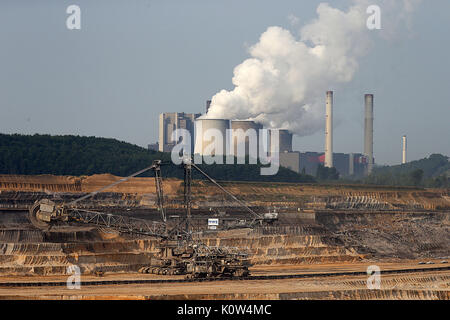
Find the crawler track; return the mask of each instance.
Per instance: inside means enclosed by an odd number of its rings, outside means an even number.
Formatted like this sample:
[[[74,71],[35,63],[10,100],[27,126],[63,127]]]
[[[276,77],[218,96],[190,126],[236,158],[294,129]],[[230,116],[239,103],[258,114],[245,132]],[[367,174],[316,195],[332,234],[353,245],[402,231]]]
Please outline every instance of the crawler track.
[[[268,280],[291,279],[314,278],[318,278],[344,276],[363,276],[368,274],[366,272],[358,271],[356,272],[344,272],[322,273],[295,274],[285,275],[267,275],[243,277],[201,278],[199,279],[150,279],[128,280],[114,280],[92,281],[82,281],[79,285],[86,286],[121,285],[134,284],[148,284],[171,283],[196,282],[204,282],[221,281],[234,280],[238,281],[247,280]],[[49,287],[66,286],[67,282],[58,282],[6,282],[0,283],[0,287]],[[382,274],[399,274],[425,272],[450,271],[450,266],[445,267],[425,268],[414,268],[381,271]]]

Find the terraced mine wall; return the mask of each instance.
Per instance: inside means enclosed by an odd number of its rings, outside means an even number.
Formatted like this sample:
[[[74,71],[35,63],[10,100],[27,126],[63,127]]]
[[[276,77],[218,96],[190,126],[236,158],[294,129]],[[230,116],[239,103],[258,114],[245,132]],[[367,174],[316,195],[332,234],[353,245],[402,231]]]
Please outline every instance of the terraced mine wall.
[[[289,214],[285,224],[275,225],[253,229],[239,229],[215,233],[207,232],[202,239],[207,245],[236,247],[247,250],[251,255],[251,260],[254,265],[278,265],[328,263],[347,263],[367,260],[411,258],[446,258],[450,257],[449,220],[447,213],[354,213],[323,211],[315,213],[315,221],[295,219],[295,214]],[[65,274],[68,266],[74,264],[78,265],[83,273],[106,272],[135,272],[149,263],[151,257],[157,252],[158,239],[131,236],[89,227],[65,227],[45,232],[33,228],[26,220],[26,215],[9,211],[1,213],[10,217],[2,222],[0,230],[0,275],[42,275]]]
[[[153,194],[140,195],[127,193],[102,192],[96,195],[94,199],[88,199],[76,205],[81,208],[101,209],[104,208],[110,209],[115,208],[156,208],[156,196]],[[10,191],[0,191],[0,210],[28,210],[29,207],[33,205],[35,201],[42,199],[49,199],[57,203],[67,203],[88,194],[86,193],[58,193],[36,192]]]
[[[89,295],[60,295],[56,294],[46,295],[11,295],[2,296],[1,299],[10,300],[25,300],[29,299],[36,300],[99,300],[126,300],[130,299],[145,300],[450,300],[450,292],[443,290],[424,290],[418,289],[402,290],[396,289],[380,290],[356,289],[354,290],[335,290],[325,291],[285,293],[276,293],[272,294],[268,293],[234,293],[212,294],[183,294],[161,295],[107,295],[103,294]]]
[[[238,195],[251,206],[278,207],[278,208],[345,209],[392,210],[450,210],[450,189],[428,189],[401,187],[401,188],[377,186],[357,185],[324,185],[310,184],[253,182],[222,182],[223,186],[233,193]],[[80,177],[43,175],[33,176],[0,175],[0,208],[6,208],[8,204],[20,206],[42,197],[58,197],[75,198],[87,193],[95,191],[105,186],[118,181],[122,178],[106,174]],[[107,190],[105,197],[100,194],[96,195],[96,201],[118,205],[139,206],[155,207],[155,183],[153,178],[133,178]],[[193,205],[198,207],[233,206],[232,202],[218,189],[209,182],[202,180],[194,180],[192,187]],[[168,206],[181,207],[183,199],[183,185],[181,180],[173,179],[164,179],[163,186]],[[10,199],[10,203],[5,199]]]
[[[280,220],[271,226],[203,234],[203,240],[210,245],[231,246],[249,250],[255,265],[303,264],[353,262],[368,259],[403,259],[448,258],[450,254],[450,234],[449,225],[450,199],[448,190],[429,190],[410,188],[389,188],[365,186],[326,186],[280,183],[244,183],[226,182],[225,187],[253,207],[262,210],[272,207],[278,207]],[[121,179],[110,175],[98,175],[93,177],[17,176],[0,176],[0,274],[61,274],[66,272],[66,267],[72,264],[78,264],[83,272],[90,273],[100,270],[106,272],[134,272],[147,263],[157,251],[158,240],[117,234],[110,230],[71,226],[61,227],[46,232],[36,229],[29,223],[26,209],[38,199],[49,198],[56,201],[67,202]],[[82,207],[154,220],[160,218],[156,209],[154,180],[150,178],[134,178],[82,203]],[[204,223],[195,225],[204,229],[206,218],[223,210],[229,218],[238,217],[244,212],[226,199],[222,193],[204,181],[196,181],[193,185],[193,217]],[[164,179],[164,189],[171,214],[175,208],[177,214],[182,214],[183,193],[181,180]]]
[[[446,258],[450,256],[450,212],[354,212],[329,210],[316,212],[316,221],[327,228],[332,235],[346,246],[351,247],[363,254],[371,255],[377,258],[392,258],[407,259],[430,258]]]
[[[140,268],[148,264],[152,256],[157,252],[158,240],[146,238],[140,239],[131,239],[121,235],[104,233],[96,229],[88,229],[73,231],[56,231],[44,232],[40,230],[8,228],[0,231],[0,274],[16,274],[20,275],[33,274],[43,275],[56,274],[65,274],[67,267],[72,264],[78,265],[83,273],[92,273],[96,271],[109,272],[135,272]],[[330,245],[322,241],[322,236],[310,234],[294,235],[256,235],[250,230],[245,230],[244,233],[218,238],[207,237],[202,239],[206,244],[213,246],[229,246],[244,249],[251,254],[251,260],[254,265],[344,262],[360,261],[363,257],[353,250],[334,245]]]

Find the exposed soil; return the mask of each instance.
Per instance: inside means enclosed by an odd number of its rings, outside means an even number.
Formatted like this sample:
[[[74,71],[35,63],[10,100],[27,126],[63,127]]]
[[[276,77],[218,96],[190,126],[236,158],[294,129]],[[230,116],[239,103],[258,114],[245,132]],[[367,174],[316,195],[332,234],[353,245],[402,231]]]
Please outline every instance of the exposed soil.
[[[251,254],[252,274],[281,274],[319,270],[342,270],[366,267],[370,264],[418,265],[427,262],[439,264],[450,259],[450,203],[449,190],[355,186],[326,186],[278,183],[238,183],[226,182],[224,186],[252,206],[256,211],[263,212],[272,207],[278,207],[279,221],[263,228],[210,231],[203,234],[202,241],[211,246],[232,246],[247,250]],[[27,208],[36,200],[49,197],[56,202],[70,201],[120,179],[111,175],[97,175],[90,177],[22,176],[0,176],[0,282],[24,277],[33,281],[50,277],[65,277],[68,266],[75,264],[79,266],[84,277],[94,277],[95,271],[102,271],[106,277],[143,277],[136,272],[148,263],[157,250],[158,239],[133,236],[87,226],[63,225],[44,232],[33,227],[27,217]],[[0,289],[0,297],[25,298],[129,298],[252,299],[449,299],[449,273],[439,273],[430,275],[386,276],[383,290],[375,292],[366,289],[364,279],[340,277],[335,279],[281,280],[252,283],[188,284],[164,285],[148,288],[142,286],[106,288],[85,288],[75,293],[57,287],[48,292],[33,287],[23,291]],[[153,220],[160,220],[156,205],[154,178],[134,178],[79,205],[92,209]],[[228,219],[249,218],[249,214],[205,181],[195,181],[193,185],[193,225],[200,230],[206,228],[206,218],[214,216]],[[183,186],[180,180],[166,179],[164,185],[169,215],[182,216]]]
[[[78,290],[70,290],[64,287],[50,287],[12,288],[5,289],[0,287],[0,299],[149,299],[153,300],[158,299],[248,299],[269,300],[278,299],[299,300],[362,299],[431,300],[448,300],[450,296],[450,272],[437,272],[433,274],[426,274],[420,273],[404,275],[386,275],[381,277],[381,288],[377,290],[367,289],[367,277],[342,277],[297,279],[257,281],[224,281],[208,283],[179,283],[144,285],[83,286]]]

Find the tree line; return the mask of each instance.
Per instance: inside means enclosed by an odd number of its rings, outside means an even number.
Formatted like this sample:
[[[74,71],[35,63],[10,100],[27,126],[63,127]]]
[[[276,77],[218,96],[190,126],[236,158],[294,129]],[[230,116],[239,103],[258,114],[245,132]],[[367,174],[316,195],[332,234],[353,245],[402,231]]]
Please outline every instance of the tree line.
[[[450,188],[450,163],[448,157],[440,154],[433,154],[426,158],[400,165],[378,167],[374,168],[373,173],[363,180],[364,183],[369,184],[401,186],[414,186],[421,187],[444,188]]]
[[[146,149],[129,143],[108,138],[89,137],[70,135],[55,136],[49,135],[40,135],[0,134],[0,174],[10,174],[33,175],[41,174],[70,175],[78,176],[108,173],[119,176],[126,176],[150,165],[154,160],[159,159],[167,163],[162,170],[163,176],[183,179],[183,167],[171,164],[170,153],[164,153]],[[261,164],[250,165],[246,164],[225,164],[221,165],[215,164],[210,165],[202,164],[200,168],[218,180],[241,181],[306,182],[315,182],[314,177],[304,174],[298,174],[288,169],[281,167],[276,175],[270,176],[264,176],[260,175]],[[193,173],[193,178],[201,178],[198,173]],[[151,176],[152,172],[147,172],[142,176]]]
[[[129,143],[108,138],[89,137],[70,135],[55,136],[49,135],[40,135],[0,134],[0,174],[10,174],[33,175],[41,174],[70,175],[78,176],[108,173],[119,176],[126,176],[150,165],[154,160],[159,159],[167,163],[162,170],[163,176],[183,179],[183,167],[171,164],[170,153],[164,153],[146,149]],[[433,154],[427,158],[410,162],[404,165],[375,167],[371,175],[351,183],[397,186],[411,186],[445,188],[450,188],[450,165],[448,157],[440,154]],[[260,172],[261,164],[214,164],[210,165],[202,164],[201,168],[217,180],[230,181],[260,181],[313,183],[317,181],[329,181],[344,182],[335,168],[328,168],[319,164],[315,178],[303,172],[299,174],[286,168],[280,167],[278,173],[272,176],[262,176]],[[199,174],[193,171],[193,179],[202,178]],[[152,172],[147,172],[142,176],[151,176]]]

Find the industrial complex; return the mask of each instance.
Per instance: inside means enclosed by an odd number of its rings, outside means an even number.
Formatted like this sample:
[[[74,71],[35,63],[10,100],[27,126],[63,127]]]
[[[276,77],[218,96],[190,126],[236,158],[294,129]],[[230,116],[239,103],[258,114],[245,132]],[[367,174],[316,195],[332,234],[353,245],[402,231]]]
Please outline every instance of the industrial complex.
[[[125,178],[107,174],[88,176],[24,176],[0,175],[0,299],[342,299],[449,299],[449,222],[450,198],[447,190],[335,184],[218,181],[188,156],[179,164],[158,160]],[[363,153],[336,153],[333,149],[333,91],[325,94],[325,140],[323,152],[293,151],[293,133],[283,128],[265,128],[257,122],[246,119],[210,119],[199,113],[164,113],[159,116],[159,142],[148,148],[169,153],[180,142],[174,132],[182,128],[188,133],[190,152],[194,154],[242,155],[249,159],[258,156],[259,147],[278,154],[281,165],[299,173],[315,174],[319,165],[336,168],[343,177],[360,177],[370,174],[374,166],[373,143],[374,95],[364,95],[365,120]],[[183,170],[183,179],[163,178],[166,166],[175,166]],[[219,133],[220,139],[211,150],[210,132]],[[402,160],[406,163],[406,135],[402,140]],[[148,170],[155,177],[143,178],[137,177]],[[278,151],[270,148],[278,136]],[[382,270],[383,278],[377,279],[375,271]],[[267,132],[266,141],[258,132]],[[194,179],[194,172],[202,179]]]
[[[338,309],[292,300],[450,300],[450,171],[449,90],[448,36],[450,1],[420,7],[421,0],[356,0],[340,2],[274,1],[81,1],[78,5],[60,1],[8,1],[0,1],[2,51],[0,60],[0,300],[143,300],[144,315],[174,319],[289,319],[310,314],[317,316],[330,309],[337,316]],[[126,310],[122,302],[95,309],[105,318],[117,309]],[[345,303],[341,314],[360,317],[365,314]],[[26,309],[37,315],[37,302],[31,308],[18,308],[19,303],[9,303],[14,315]],[[395,309],[403,316],[414,308],[404,304]],[[42,315],[55,314],[54,308],[45,306]],[[363,310],[374,314],[382,309],[377,306]],[[418,15],[418,27],[414,27],[412,15]],[[137,313],[134,304],[125,313]],[[93,315],[78,308],[78,314]]]
[[[333,152],[333,91],[326,91],[325,109],[325,142],[323,151],[293,150],[293,134],[288,130],[281,128],[267,128],[270,136],[270,130],[277,129],[279,133],[279,156],[280,166],[287,168],[295,172],[316,175],[318,166],[335,167],[341,177],[359,178],[372,172],[374,164],[373,144],[374,94],[368,94],[364,95],[364,143],[363,152],[358,152],[346,154]],[[159,139],[157,144],[149,145],[149,149],[157,150],[163,152],[170,152],[177,142],[172,139],[173,132],[178,129],[188,130],[191,136],[191,152],[195,154],[203,154],[205,150],[212,143],[209,137],[205,138],[202,133],[210,129],[218,130],[223,136],[233,140],[233,155],[237,155],[239,146],[238,133],[239,131],[245,134],[245,141],[241,141],[245,156],[257,156],[259,150],[255,149],[252,154],[250,146],[253,140],[255,146],[260,146],[258,131],[264,126],[254,121],[243,119],[213,119],[205,118],[199,113],[162,113],[159,117]],[[211,100],[206,101],[206,115],[210,107]],[[226,139],[223,139],[223,146],[221,150],[226,151]],[[270,139],[268,137],[267,150],[271,150]],[[406,158],[406,145],[402,151]],[[407,143],[404,136],[404,144]]]
[[[240,181],[218,181],[188,156],[179,164],[157,160],[126,178],[105,174],[87,176],[36,176],[0,175],[0,299],[298,299],[449,299],[449,223],[450,197],[447,189],[429,189],[362,185]],[[249,159],[258,156],[260,147],[277,154],[281,165],[299,173],[315,174],[319,165],[336,169],[344,177],[360,177],[370,174],[374,166],[373,143],[374,95],[364,95],[365,124],[363,152],[346,154],[333,152],[333,91],[325,94],[325,136],[323,152],[296,151],[292,148],[293,133],[283,128],[265,128],[257,122],[246,119],[210,119],[199,113],[162,113],[159,122],[159,141],[148,148],[164,152],[171,152],[180,142],[174,132],[182,128],[188,135],[190,152],[199,155],[242,155]],[[178,166],[184,173],[182,179],[164,177],[165,166]],[[219,133],[220,140],[211,148],[210,132]],[[406,135],[402,140],[402,160],[406,163]],[[154,177],[137,177],[148,170]],[[382,270],[383,277],[379,279],[374,271]],[[271,149],[277,136],[278,150]],[[267,132],[266,139],[259,132]]]

